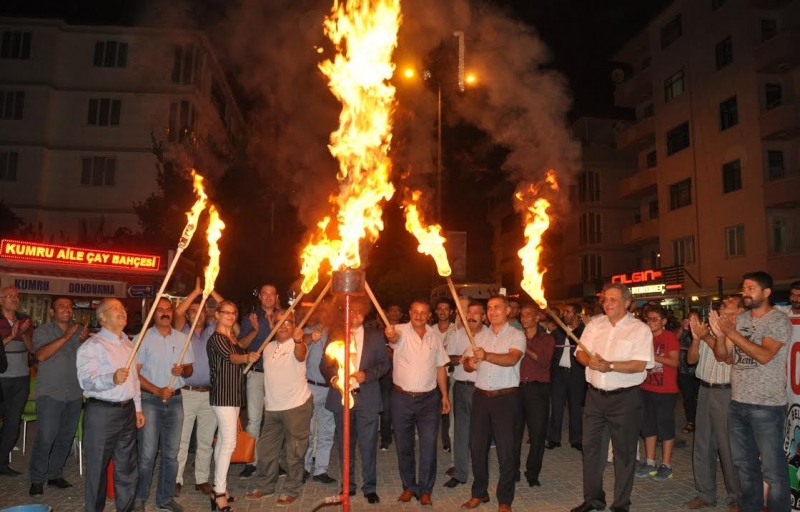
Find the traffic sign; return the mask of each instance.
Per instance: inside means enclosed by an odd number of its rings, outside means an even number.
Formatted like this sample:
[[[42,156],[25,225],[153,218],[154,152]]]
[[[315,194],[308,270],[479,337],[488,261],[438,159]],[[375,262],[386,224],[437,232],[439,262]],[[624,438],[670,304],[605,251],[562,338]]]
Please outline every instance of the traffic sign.
[[[154,297],[154,285],[131,285],[128,289],[128,295],[133,298],[150,298]]]

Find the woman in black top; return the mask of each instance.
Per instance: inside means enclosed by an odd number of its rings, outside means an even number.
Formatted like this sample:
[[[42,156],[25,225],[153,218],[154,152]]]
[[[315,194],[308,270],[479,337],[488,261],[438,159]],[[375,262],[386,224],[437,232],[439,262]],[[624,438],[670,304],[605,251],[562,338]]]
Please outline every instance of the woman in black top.
[[[218,423],[218,436],[214,454],[215,462],[215,494],[211,504],[211,509],[231,510],[228,506],[229,496],[227,492],[227,476],[231,457],[236,445],[238,417],[243,401],[242,381],[243,365],[258,360],[259,354],[255,352],[247,352],[238,346],[232,331],[238,312],[236,305],[229,301],[222,301],[217,307],[215,314],[217,325],[216,331],[209,339],[207,345],[210,373],[210,404]]]

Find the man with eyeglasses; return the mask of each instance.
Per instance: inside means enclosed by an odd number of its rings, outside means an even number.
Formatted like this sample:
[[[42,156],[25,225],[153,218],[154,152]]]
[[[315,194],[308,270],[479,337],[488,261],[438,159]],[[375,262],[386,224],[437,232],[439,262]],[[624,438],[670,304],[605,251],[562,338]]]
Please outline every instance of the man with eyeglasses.
[[[20,418],[29,394],[29,378],[28,354],[34,352],[32,342],[33,325],[29,316],[19,311],[20,296],[16,288],[11,285],[0,289],[0,307],[2,314],[0,321],[0,335],[4,349],[4,357],[0,358],[0,387],[3,399],[0,403],[0,415],[4,419],[0,432],[0,475],[17,476],[22,473],[9,466],[9,456],[19,436]],[[6,360],[5,368],[2,364],[2,358]]]

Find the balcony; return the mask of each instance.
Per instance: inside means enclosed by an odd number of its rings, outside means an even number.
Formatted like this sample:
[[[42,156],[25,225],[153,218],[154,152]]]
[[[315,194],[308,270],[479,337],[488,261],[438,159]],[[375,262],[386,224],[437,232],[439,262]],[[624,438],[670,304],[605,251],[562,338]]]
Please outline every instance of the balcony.
[[[764,183],[764,202],[765,208],[795,208],[800,207],[800,177],[796,176],[783,179]]]
[[[765,140],[788,140],[800,136],[800,103],[787,104],[780,105],[762,114],[759,118],[759,122],[761,138]]]
[[[756,71],[760,73],[784,73],[799,65],[800,65],[800,30],[796,29],[790,29],[779,33],[777,35],[755,47],[754,52],[754,58]]]
[[[655,122],[653,116],[636,121],[637,122],[622,129],[617,133],[616,138],[617,149],[640,149],[655,144]]]
[[[641,170],[619,181],[618,194],[618,199],[629,199],[654,194],[657,190],[657,178],[656,167],[652,168]]]
[[[660,228],[659,219],[655,219],[625,227],[622,229],[622,241],[623,245],[642,245],[657,241],[660,235]]]
[[[616,106],[629,108],[634,108],[647,98],[651,98],[653,94],[652,73],[649,67],[641,70],[636,74],[623,83],[616,85],[614,94]]]

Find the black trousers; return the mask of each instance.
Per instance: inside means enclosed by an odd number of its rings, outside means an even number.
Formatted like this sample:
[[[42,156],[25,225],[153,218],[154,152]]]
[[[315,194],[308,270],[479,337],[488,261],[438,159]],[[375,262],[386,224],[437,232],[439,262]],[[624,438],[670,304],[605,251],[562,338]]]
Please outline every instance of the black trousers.
[[[543,382],[521,382],[519,390],[520,402],[524,423],[517,431],[515,450],[517,461],[515,468],[519,468],[520,459],[524,436],[524,426],[527,426],[530,439],[530,447],[525,466],[525,476],[527,480],[538,480],[541,471],[544,452],[544,445],[548,423],[548,417],[550,410],[550,384]]]
[[[617,510],[629,510],[631,502],[630,497],[635,476],[636,451],[638,438],[641,428],[643,412],[641,390],[637,385],[613,394],[604,394],[590,387],[587,393],[583,419],[583,460],[584,500],[598,507],[605,507],[606,501],[603,486],[603,474],[605,469],[608,446],[608,432],[613,445],[615,476],[614,501],[610,508]]]
[[[356,454],[355,448],[357,442],[361,461],[361,465],[363,482],[362,491],[365,495],[376,491],[377,473],[377,466],[376,462],[377,450],[378,427],[379,417],[377,412],[366,411],[359,409],[352,409],[350,413],[350,470],[349,491],[356,492],[355,468]],[[343,411],[334,412],[336,430],[335,439],[339,454],[339,462],[341,468],[343,453],[342,447],[343,439]]]
[[[481,498],[488,496],[489,458],[489,450],[493,437],[495,441],[500,473],[497,489],[497,500],[500,505],[511,505],[515,495],[515,474],[519,466],[519,458],[516,448],[516,439],[519,434],[522,418],[519,391],[516,390],[508,394],[492,397],[485,396],[476,389],[473,395],[473,401],[471,425],[471,450],[473,474],[472,497]]]
[[[379,379],[382,403],[382,411],[380,414],[379,427],[381,444],[388,445],[392,443],[392,423],[391,400],[393,385],[391,368],[388,373]]]
[[[132,400],[124,407],[115,407],[88,401],[85,408],[84,427],[86,459],[85,502],[85,512],[97,512],[104,511],[107,480],[106,472],[109,462],[113,457],[114,465],[114,480],[115,504],[117,512],[130,512],[133,508],[138,477],[137,456],[137,433],[135,408]]]
[[[4,419],[0,432],[0,467],[8,467],[9,456],[19,437],[21,416],[30,392],[30,379],[27,375],[20,377],[12,377],[0,378],[0,388],[2,392],[2,401],[0,401],[0,414]]]
[[[552,399],[550,424],[548,428],[547,439],[555,443],[561,443],[562,427],[565,405],[568,404],[568,440],[571,445],[582,442],[582,411],[586,390],[586,384],[583,367],[569,369],[557,366],[551,371],[551,395]]]
[[[412,397],[396,391],[392,391],[392,415],[400,475],[404,490],[409,490],[418,496],[424,493],[431,494],[436,480],[437,456],[437,436],[441,414],[440,394],[437,388],[422,396]],[[415,454],[415,430],[418,435],[420,460],[418,473]]]

